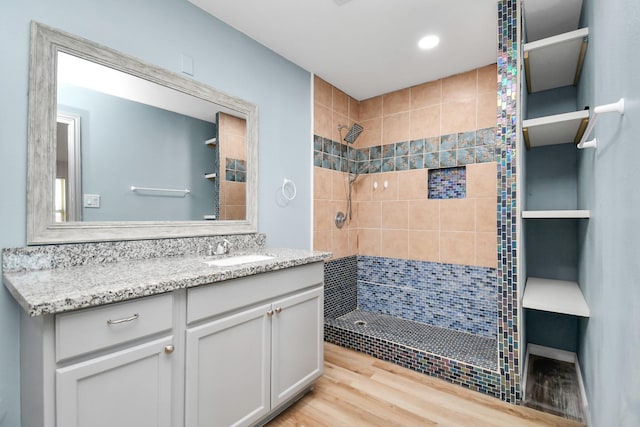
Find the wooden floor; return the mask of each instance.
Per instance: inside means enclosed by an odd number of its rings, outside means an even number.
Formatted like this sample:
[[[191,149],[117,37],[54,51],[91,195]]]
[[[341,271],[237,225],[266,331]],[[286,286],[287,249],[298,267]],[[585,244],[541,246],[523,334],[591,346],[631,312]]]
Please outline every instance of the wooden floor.
[[[268,424],[269,427],[305,426],[309,427],[366,426],[501,426],[507,427],[524,426],[583,426],[576,422],[520,406],[511,405],[494,398],[475,392],[445,382],[332,344],[325,343],[325,373],[317,382],[314,390]]]

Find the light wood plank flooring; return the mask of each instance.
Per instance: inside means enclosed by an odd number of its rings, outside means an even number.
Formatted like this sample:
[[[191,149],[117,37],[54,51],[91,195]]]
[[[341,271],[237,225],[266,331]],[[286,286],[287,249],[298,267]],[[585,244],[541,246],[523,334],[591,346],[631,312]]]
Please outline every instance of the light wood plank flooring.
[[[519,426],[582,426],[582,424],[520,406],[511,405],[494,398],[456,386],[434,378],[325,342],[325,374],[316,383],[315,389],[267,425],[271,427],[305,426],[309,427],[366,426]]]

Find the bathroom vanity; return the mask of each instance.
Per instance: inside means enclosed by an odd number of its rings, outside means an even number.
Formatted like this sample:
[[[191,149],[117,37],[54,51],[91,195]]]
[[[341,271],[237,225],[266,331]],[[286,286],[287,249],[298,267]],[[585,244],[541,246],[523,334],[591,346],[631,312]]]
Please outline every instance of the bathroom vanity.
[[[5,272],[4,283],[23,308],[21,327],[22,423],[23,427],[180,426],[261,425],[281,411],[307,391],[323,371],[323,260],[330,254],[298,250],[260,249],[251,252],[271,256],[268,260],[223,266],[213,266],[203,262],[212,259],[199,256],[158,258],[45,270]]]

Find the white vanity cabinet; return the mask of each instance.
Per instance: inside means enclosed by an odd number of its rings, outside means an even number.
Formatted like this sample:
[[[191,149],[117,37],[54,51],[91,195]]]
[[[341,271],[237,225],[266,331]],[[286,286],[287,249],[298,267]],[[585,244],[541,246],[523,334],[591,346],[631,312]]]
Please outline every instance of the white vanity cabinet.
[[[323,267],[321,262],[292,269],[262,274],[211,286],[190,289],[187,296],[187,317],[189,324],[186,337],[186,396],[185,419],[187,427],[232,426],[245,426],[260,423],[308,388],[323,372]],[[236,296],[244,300],[240,308]]]
[[[323,371],[323,262],[303,265],[112,304],[53,315],[29,316],[23,312],[21,329],[22,427],[181,427],[258,425],[265,422],[308,389]]]

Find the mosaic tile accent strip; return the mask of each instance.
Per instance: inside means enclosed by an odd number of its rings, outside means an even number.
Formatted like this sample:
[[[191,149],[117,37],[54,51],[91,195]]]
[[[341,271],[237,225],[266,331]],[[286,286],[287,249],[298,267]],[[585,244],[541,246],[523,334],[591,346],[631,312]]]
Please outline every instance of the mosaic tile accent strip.
[[[497,343],[495,338],[488,338],[449,329],[441,328],[385,315],[359,310],[354,310],[336,319],[326,319],[328,323],[339,327],[410,347],[497,372]]]
[[[428,199],[449,199],[466,198],[466,167],[457,167],[453,168],[433,169],[428,171]]]
[[[383,314],[495,339],[497,332],[497,314],[496,270],[492,268],[458,265],[390,258],[358,256],[358,309]]]
[[[246,161],[240,159],[226,158],[225,175],[226,181],[241,182],[246,182],[246,175],[247,171],[246,166]]]
[[[210,247],[225,238],[230,241],[233,250],[257,249],[264,248],[266,243],[266,235],[259,233],[249,234],[224,235],[204,237],[161,239],[153,240],[121,241],[33,246],[18,248],[7,248],[2,250],[2,268],[4,273],[13,272],[64,268],[91,265],[107,264],[122,261],[142,260],[165,257],[192,255],[207,255]]]
[[[324,292],[324,318],[335,319],[356,309],[357,307],[357,256],[351,256],[325,262],[324,267],[324,279],[325,283]]]
[[[487,128],[479,130],[409,141],[402,141],[389,144],[359,149],[318,135],[314,135],[314,166],[338,171],[355,173],[357,169],[363,173],[376,173],[428,168],[429,169],[460,166],[468,164],[494,161],[496,134],[496,128]]]
[[[517,266],[518,262],[517,223],[517,168],[518,161],[517,142],[517,108],[519,88],[517,79],[519,47],[517,42],[520,31],[518,0],[500,0],[497,5],[498,17],[498,106],[497,117],[498,121],[495,150],[495,158],[498,166],[497,170],[498,195],[497,199],[499,236],[497,273],[498,279],[498,333],[499,367],[501,378],[501,386],[500,399],[517,404],[522,399],[521,380],[521,366],[518,297],[519,279]]]
[[[330,324],[325,323],[324,331],[325,341],[364,353],[382,360],[388,361],[424,374],[439,378],[454,384],[476,391],[496,397],[500,397],[500,377],[496,372],[454,360],[400,344]]]

